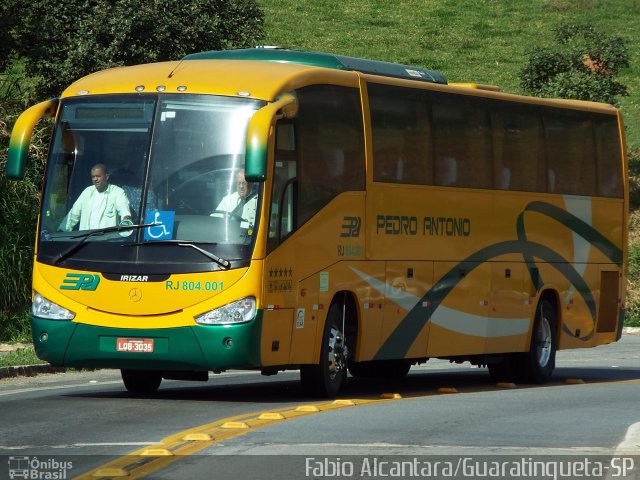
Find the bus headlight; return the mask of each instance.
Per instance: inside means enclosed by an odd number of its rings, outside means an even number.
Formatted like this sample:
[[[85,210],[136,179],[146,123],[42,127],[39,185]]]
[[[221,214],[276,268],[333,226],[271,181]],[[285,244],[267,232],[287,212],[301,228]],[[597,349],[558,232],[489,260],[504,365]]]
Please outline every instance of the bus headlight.
[[[256,299],[253,297],[247,297],[210,311],[196,317],[195,320],[198,324],[209,325],[227,325],[243,323],[251,321],[255,317],[256,311]]]
[[[75,313],[72,312],[47,299],[35,291],[34,299],[32,303],[32,315],[42,318],[56,320],[71,320],[75,317]]]

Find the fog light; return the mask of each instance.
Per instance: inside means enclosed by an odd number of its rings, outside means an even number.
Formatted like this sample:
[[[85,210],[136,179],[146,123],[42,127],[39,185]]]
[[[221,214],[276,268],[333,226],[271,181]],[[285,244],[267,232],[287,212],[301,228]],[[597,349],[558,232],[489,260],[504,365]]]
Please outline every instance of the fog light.
[[[43,342],[43,343],[48,341],[48,333],[46,332],[42,332],[40,335],[40,341]]]
[[[233,346],[233,342],[232,338],[228,337],[226,337],[223,341],[223,343],[224,347],[228,348],[232,348]]]

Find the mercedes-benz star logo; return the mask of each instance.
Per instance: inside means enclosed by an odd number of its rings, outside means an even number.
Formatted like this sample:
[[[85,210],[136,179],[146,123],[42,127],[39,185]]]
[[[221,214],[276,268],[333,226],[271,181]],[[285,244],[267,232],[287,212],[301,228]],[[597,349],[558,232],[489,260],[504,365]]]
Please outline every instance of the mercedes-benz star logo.
[[[132,302],[136,302],[140,301],[142,297],[142,293],[140,289],[138,288],[132,288],[129,292],[129,300]]]

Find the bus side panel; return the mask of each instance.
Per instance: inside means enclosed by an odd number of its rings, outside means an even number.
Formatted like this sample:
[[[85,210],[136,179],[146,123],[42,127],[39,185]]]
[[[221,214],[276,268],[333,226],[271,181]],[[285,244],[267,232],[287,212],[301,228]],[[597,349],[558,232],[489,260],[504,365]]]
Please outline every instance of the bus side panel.
[[[434,262],[434,278],[440,286],[433,299],[433,313],[431,317],[431,328],[428,345],[427,356],[432,357],[481,354],[485,352],[487,331],[489,327],[489,307],[491,276],[491,265],[487,263],[475,263],[467,262],[463,265],[456,262]]]
[[[289,363],[293,365],[300,364],[310,364],[318,360],[314,356],[315,347],[318,342],[318,332],[321,331],[319,326],[324,320],[326,313],[324,306],[321,311],[318,297],[319,283],[319,276],[315,275],[300,282],[298,288],[300,295],[297,302],[293,320],[294,324],[292,331],[291,350],[289,358]]]
[[[429,331],[428,317],[431,311],[430,300],[424,297],[433,285],[433,262],[405,261],[388,261],[386,265],[386,282],[384,310],[384,322],[382,330],[382,336],[385,340],[391,336],[401,322],[409,322],[415,324],[412,337],[408,351],[404,354],[404,358],[422,358],[426,356]]]
[[[611,266],[603,265],[600,272],[600,294],[598,302],[598,318],[596,328],[597,343],[609,343],[616,340],[620,322],[623,299],[620,292],[622,287],[622,282],[624,278],[621,272],[614,270]]]
[[[292,326],[294,318],[294,311],[291,309],[265,309],[263,312],[263,320],[262,325],[260,351],[261,365],[265,366],[286,365],[289,360],[289,353],[291,345],[292,331]]]
[[[525,286],[525,266],[521,261],[517,261],[518,254],[498,257],[491,264],[491,293],[489,303],[489,320],[487,332],[486,353],[520,352],[528,349],[527,337],[532,324],[534,307]]]

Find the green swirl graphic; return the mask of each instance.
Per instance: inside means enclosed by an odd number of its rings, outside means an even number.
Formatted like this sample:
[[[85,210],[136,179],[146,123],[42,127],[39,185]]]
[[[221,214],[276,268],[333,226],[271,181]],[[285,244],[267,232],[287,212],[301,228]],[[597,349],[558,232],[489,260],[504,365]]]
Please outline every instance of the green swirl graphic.
[[[536,271],[534,256],[553,267],[569,281],[580,295],[589,309],[594,327],[596,320],[596,305],[594,296],[584,279],[568,260],[544,245],[527,240],[524,224],[524,213],[535,212],[550,217],[582,237],[620,267],[622,266],[622,251],[587,223],[568,212],[552,204],[536,201],[528,204],[518,217],[516,226],[518,239],[494,244],[479,250],[468,257],[449,270],[414,306],[391,334],[375,355],[373,360],[404,358],[412,343],[450,292],[454,290],[461,280],[460,271],[470,272],[481,264],[501,255],[517,253],[522,254],[537,292],[544,284]],[[579,339],[585,341],[589,340],[593,334],[593,330]],[[425,314],[424,302],[431,302],[431,309]],[[567,328],[563,323],[563,329],[568,332]]]

